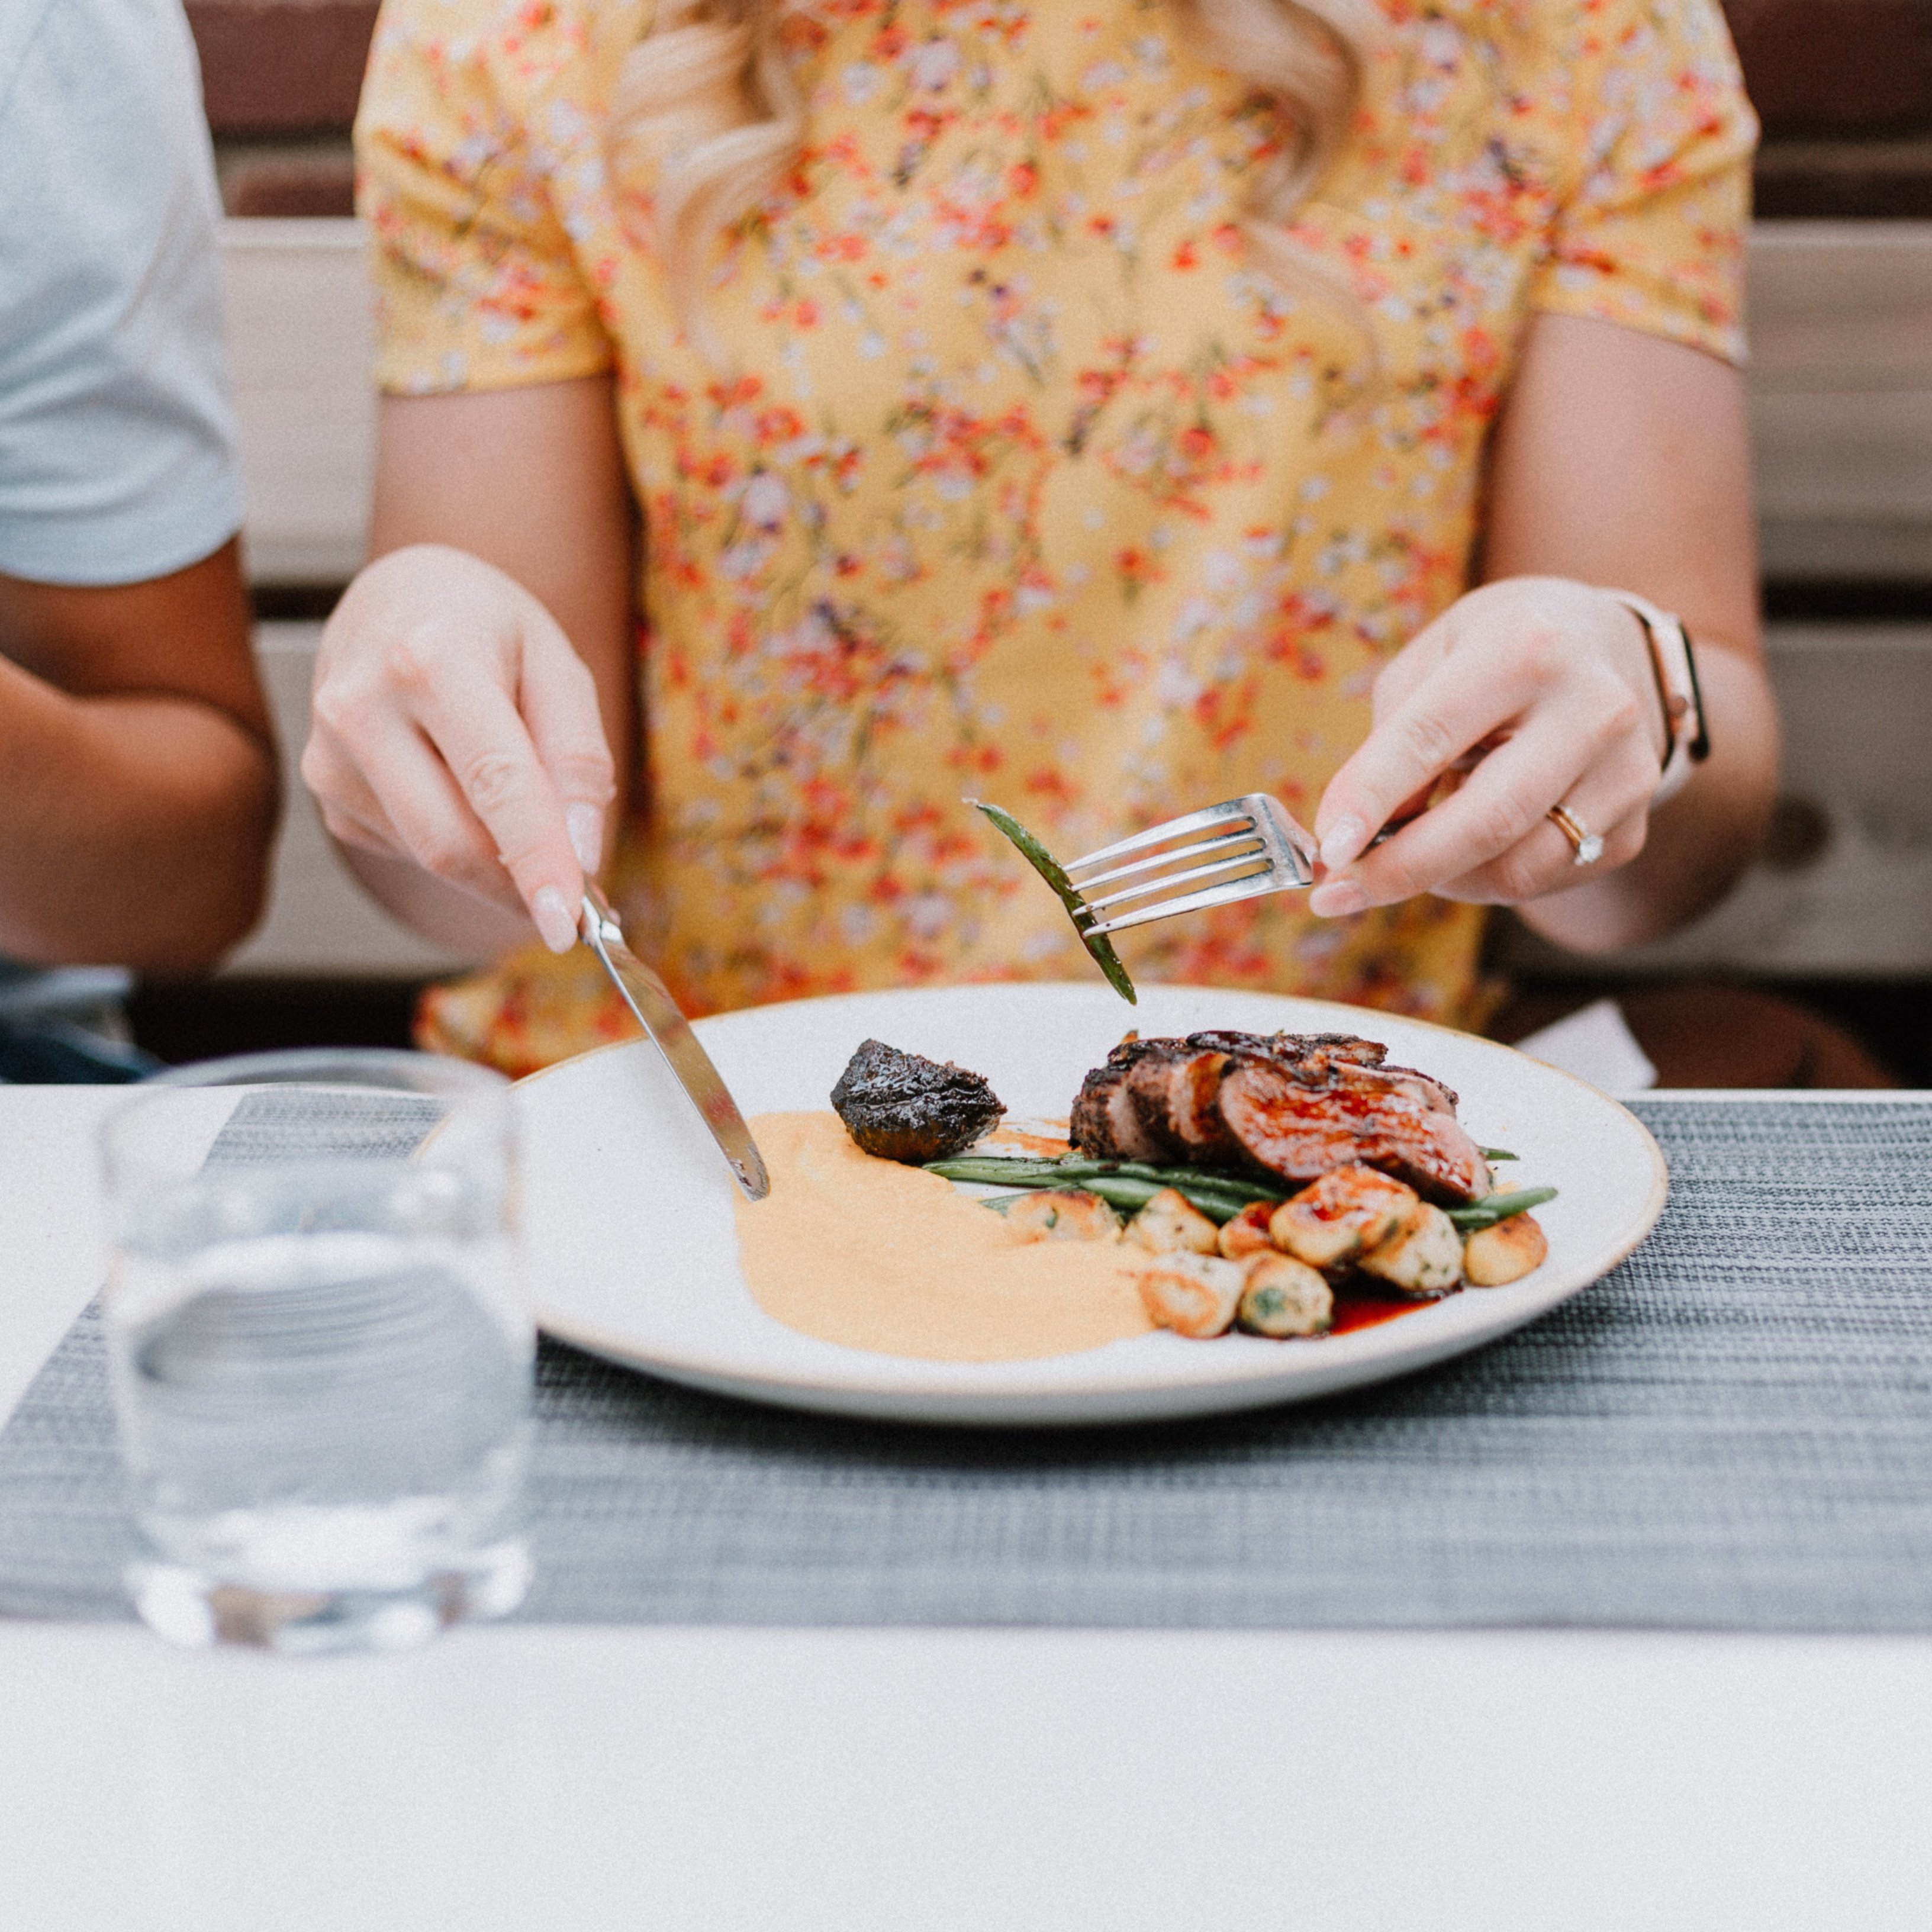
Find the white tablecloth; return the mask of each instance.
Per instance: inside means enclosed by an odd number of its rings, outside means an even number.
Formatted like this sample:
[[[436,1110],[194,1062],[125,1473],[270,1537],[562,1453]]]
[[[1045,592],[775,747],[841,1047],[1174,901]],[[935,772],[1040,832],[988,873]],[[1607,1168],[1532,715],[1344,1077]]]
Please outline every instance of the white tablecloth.
[[[512,1630],[464,1631],[412,1658],[296,1665],[247,1654],[179,1655],[131,1629],[0,1624],[0,1928],[84,1932],[417,1932],[416,1928],[926,1932],[1282,1926],[1457,1928],[1897,1928],[1932,1923],[1932,1641],[1555,1633],[1378,1634]],[[9,1409],[99,1279],[88,1132],[112,1092],[0,1088],[0,1414]]]

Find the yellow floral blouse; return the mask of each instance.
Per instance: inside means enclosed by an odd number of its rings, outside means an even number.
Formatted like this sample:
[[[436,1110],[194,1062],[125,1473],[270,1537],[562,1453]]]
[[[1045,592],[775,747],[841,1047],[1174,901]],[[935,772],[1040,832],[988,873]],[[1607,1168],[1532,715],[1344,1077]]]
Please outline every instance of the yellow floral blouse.
[[[709,362],[680,334],[646,218],[606,170],[607,103],[617,65],[650,22],[646,0],[386,0],[358,130],[364,208],[374,231],[382,385],[415,394],[615,374],[624,446],[646,532],[638,635],[643,765],[612,872],[634,937],[694,1010],[883,985],[1091,973],[1056,900],[961,797],[999,801],[1070,855],[1178,811],[1261,788],[1310,818],[1327,779],[1364,734],[1376,668],[1468,584],[1484,436],[1534,311],[1593,316],[1738,358],[1741,249],[1754,126],[1716,0],[1390,0],[1346,156],[1299,218],[1296,238],[1353,289],[1353,304],[1277,285],[1250,261],[1234,217],[1274,130],[1238,82],[1204,60],[1166,0],[822,0],[795,24],[794,55],[809,94],[808,144],[786,190],[716,256],[704,303],[728,358]],[[1473,1013],[1481,913],[1432,899],[1324,922],[1287,895],[1130,934],[1121,951],[1141,976],[1296,991],[1462,1022]],[[427,1042],[522,1071],[627,1030],[583,954],[554,962],[535,949],[427,1000]]]

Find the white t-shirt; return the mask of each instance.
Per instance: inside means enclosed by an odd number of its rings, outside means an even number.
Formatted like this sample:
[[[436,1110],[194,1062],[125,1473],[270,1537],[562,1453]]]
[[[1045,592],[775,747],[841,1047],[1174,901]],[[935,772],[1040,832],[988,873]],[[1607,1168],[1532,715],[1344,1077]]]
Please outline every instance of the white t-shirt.
[[[219,210],[194,48],[178,0],[0,0],[0,572],[44,582],[85,585],[130,583],[170,573],[212,553],[241,523],[242,496],[226,380],[215,232]]]

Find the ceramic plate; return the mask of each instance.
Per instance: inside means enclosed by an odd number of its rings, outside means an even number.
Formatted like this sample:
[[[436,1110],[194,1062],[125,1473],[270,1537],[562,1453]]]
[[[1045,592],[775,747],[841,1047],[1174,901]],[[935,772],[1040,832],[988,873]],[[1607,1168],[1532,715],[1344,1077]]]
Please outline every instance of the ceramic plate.
[[[520,1084],[533,1297],[542,1326],[554,1335],[610,1359],[684,1384],[791,1407],[912,1421],[1013,1426],[1122,1422],[1224,1412],[1311,1397],[1418,1370],[1512,1331],[1595,1282],[1637,1246],[1662,1211],[1667,1175],[1655,1142],[1630,1113],[1582,1082],[1499,1045],[1436,1027],[1327,1003],[1202,988],[1148,986],[1133,1010],[1100,984],[976,986],[852,995],[749,1010],[698,1022],[699,1034],[746,1114],[826,1107],[830,1090],[855,1048],[868,1036],[984,1073],[1013,1115],[1064,1118],[1083,1076],[1132,1025],[1150,1037],[1206,1028],[1352,1031],[1388,1043],[1391,1059],[1438,1076],[1461,1095],[1460,1117],[1478,1142],[1518,1153],[1504,1185],[1556,1185],[1559,1198],[1537,1211],[1550,1242],[1546,1262],[1520,1284],[1462,1292],[1382,1324],[1329,1338],[1282,1342],[1236,1335],[1203,1342],[1162,1332],[1060,1357],[998,1364],[938,1363],[859,1351],[798,1334],[763,1313],[737,1268],[730,1178],[650,1044],[608,1048],[548,1070]]]

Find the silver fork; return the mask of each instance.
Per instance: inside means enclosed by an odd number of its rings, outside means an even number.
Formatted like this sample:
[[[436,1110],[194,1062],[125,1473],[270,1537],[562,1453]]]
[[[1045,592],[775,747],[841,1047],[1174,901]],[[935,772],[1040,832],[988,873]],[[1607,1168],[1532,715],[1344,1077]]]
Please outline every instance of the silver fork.
[[[1283,890],[1306,889],[1314,884],[1318,842],[1272,795],[1255,793],[1183,815],[1066,863],[1063,868],[1083,903],[1074,920],[1083,935],[1108,934],[1180,914]],[[1472,748],[1449,764],[1438,784],[1454,790],[1492,748],[1486,742]],[[1106,908],[1211,879],[1219,882],[1104,918]],[[1384,843],[1423,814],[1420,809],[1389,821],[1369,842],[1366,850]],[[1136,881],[1095,898],[1094,887],[1132,879]]]
[[[1174,819],[1066,864],[1064,869],[1083,903],[1074,920],[1083,934],[1107,934],[1180,914],[1282,890],[1306,888],[1314,883],[1317,848],[1315,840],[1271,795],[1258,793],[1232,800]],[[1151,900],[1117,914],[1108,909]],[[1094,890],[1104,885],[1116,888],[1095,897]]]

